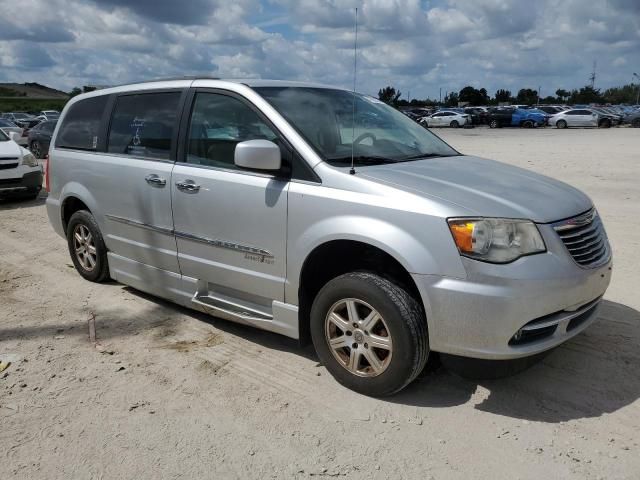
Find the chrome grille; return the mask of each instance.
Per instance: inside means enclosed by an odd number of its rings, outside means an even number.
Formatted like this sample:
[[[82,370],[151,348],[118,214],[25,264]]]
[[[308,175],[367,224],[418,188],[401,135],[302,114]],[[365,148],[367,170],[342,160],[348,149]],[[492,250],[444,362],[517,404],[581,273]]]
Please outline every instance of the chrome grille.
[[[607,262],[610,258],[611,252],[604,228],[596,210],[593,209],[585,213],[569,219],[554,223],[553,227],[576,263],[585,268],[593,268],[601,265]]]

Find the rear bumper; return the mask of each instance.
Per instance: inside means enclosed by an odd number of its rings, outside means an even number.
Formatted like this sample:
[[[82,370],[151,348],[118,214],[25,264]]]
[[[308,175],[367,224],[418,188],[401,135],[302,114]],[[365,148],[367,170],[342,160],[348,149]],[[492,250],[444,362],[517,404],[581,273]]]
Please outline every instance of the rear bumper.
[[[3,171],[4,175],[0,175],[0,197],[3,197],[16,195],[34,193],[40,191],[42,187],[43,177],[42,167],[28,168],[26,172],[22,173],[23,168],[28,167],[19,167],[16,169],[12,169],[9,174],[8,171]],[[23,174],[20,176],[16,176],[16,173]]]
[[[412,275],[422,296],[428,321],[430,346],[432,350],[467,357],[498,360],[514,359],[537,354],[557,346],[583,331],[597,318],[601,299],[611,281],[612,261],[595,269],[584,269],[575,264],[565,251],[555,250],[547,243],[550,249],[547,253],[522,258],[508,265],[492,265],[463,258],[468,275],[465,279],[428,275]]]

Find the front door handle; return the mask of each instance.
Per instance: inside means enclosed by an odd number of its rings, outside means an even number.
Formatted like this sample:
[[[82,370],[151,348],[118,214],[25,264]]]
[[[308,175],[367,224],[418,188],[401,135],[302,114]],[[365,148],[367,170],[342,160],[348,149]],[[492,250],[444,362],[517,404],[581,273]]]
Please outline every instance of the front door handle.
[[[200,188],[200,185],[194,184],[196,183],[191,180],[185,180],[180,182],[180,181],[175,183],[178,189],[185,192],[194,193],[198,192]]]
[[[150,174],[145,177],[145,181],[149,184],[153,186],[155,186],[162,187],[166,185],[166,180],[163,178],[155,174]]]

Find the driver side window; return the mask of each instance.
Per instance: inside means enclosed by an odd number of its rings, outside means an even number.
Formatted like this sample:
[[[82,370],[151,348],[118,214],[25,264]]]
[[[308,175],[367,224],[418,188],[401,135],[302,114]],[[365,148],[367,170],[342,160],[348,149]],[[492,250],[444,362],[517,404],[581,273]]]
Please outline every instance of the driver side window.
[[[225,95],[213,93],[200,92],[196,94],[189,127],[186,163],[226,168],[237,169],[234,160],[235,147],[240,142],[257,139],[265,139],[278,143],[278,136],[261,119],[256,112],[238,99]]]

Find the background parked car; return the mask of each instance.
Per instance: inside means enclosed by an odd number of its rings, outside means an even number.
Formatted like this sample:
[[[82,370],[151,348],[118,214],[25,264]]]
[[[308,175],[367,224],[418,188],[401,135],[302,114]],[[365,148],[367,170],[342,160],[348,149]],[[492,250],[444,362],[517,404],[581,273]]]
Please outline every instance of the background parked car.
[[[611,126],[616,126],[622,123],[622,116],[611,110],[605,108],[597,107],[593,107],[589,109],[598,114],[602,119],[607,118],[611,120]]]
[[[10,112],[2,114],[2,118],[6,119],[11,121],[17,125],[25,129],[29,129],[41,122],[35,117],[23,112]]]
[[[632,127],[636,127],[636,128],[640,127],[640,111],[634,111],[636,112],[625,114],[624,121],[625,123],[629,123]]]
[[[57,120],[51,120],[47,121],[44,121],[34,127],[29,131],[27,144],[29,149],[34,155],[36,158],[41,159],[47,155],[49,148],[51,137],[57,123]]]
[[[481,125],[487,123],[488,111],[485,107],[468,107],[464,109],[464,113],[469,115],[471,119],[471,123],[474,125]]]
[[[564,110],[562,107],[556,106],[543,105],[536,107],[540,110],[550,115],[554,115],[563,111]]]
[[[543,126],[547,124],[548,119],[548,115],[541,111],[537,111],[534,109],[508,108],[492,108],[487,118],[490,128],[509,127],[519,127],[532,128],[538,126]]]
[[[0,118],[0,130],[4,132],[8,138],[11,131],[12,132],[16,132],[20,137],[18,143],[23,146],[27,144],[27,138],[23,136],[24,128],[20,127],[11,121],[4,118]]]
[[[42,111],[35,117],[41,121],[52,120],[56,120],[59,118],[60,114],[59,112],[51,110],[46,110],[48,111]]]
[[[439,111],[431,115],[420,118],[419,123],[426,127],[449,127],[456,128],[471,123],[470,115],[448,110],[442,110],[444,111]]]
[[[556,128],[579,127],[598,127],[607,128],[611,126],[612,122],[611,118],[605,117],[590,109],[582,108],[570,109],[555,115],[549,119],[549,124],[558,127]]]

